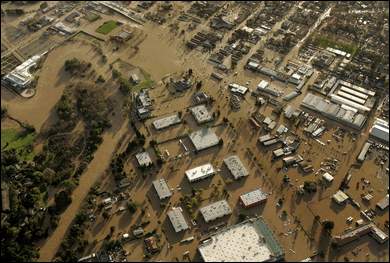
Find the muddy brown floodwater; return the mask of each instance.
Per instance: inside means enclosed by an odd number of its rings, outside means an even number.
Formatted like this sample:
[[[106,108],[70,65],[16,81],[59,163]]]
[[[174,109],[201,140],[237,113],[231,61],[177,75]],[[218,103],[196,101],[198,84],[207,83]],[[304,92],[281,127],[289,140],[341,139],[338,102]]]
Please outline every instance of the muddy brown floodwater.
[[[2,105],[6,106],[10,115],[22,121],[27,122],[35,127],[38,132],[46,121],[48,121],[47,125],[53,122],[49,117],[53,117],[54,107],[63,93],[65,86],[69,84],[70,76],[64,71],[63,67],[65,60],[75,57],[78,58],[87,58],[93,63],[97,63],[97,59],[90,56],[93,51],[91,46],[85,45],[78,43],[73,43],[69,44],[66,44],[53,50],[48,56],[43,64],[36,88],[37,92],[33,98],[29,99],[24,99],[9,90],[5,88],[1,88],[1,97]]]

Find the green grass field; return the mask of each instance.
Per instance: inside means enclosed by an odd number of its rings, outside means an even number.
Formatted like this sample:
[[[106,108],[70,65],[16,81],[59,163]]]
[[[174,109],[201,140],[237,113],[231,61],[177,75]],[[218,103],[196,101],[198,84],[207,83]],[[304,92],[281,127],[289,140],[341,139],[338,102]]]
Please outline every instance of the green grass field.
[[[34,153],[25,151],[26,147],[32,144],[36,136],[36,133],[31,133],[24,136],[21,131],[20,131],[16,129],[3,129],[5,130],[1,130],[1,146],[2,150],[8,150],[13,149],[18,150],[23,152],[23,156],[25,160],[30,160],[34,157]]]
[[[108,21],[107,21],[103,23],[100,27],[96,29],[96,32],[103,34],[107,34],[117,27],[118,25],[119,24],[115,21],[112,20]]]
[[[155,83],[151,78],[150,74],[141,69],[141,71],[145,79],[138,84],[132,87],[132,91],[134,92],[138,92],[143,89],[148,89],[152,87]]]
[[[338,49],[346,52],[351,54],[353,56],[356,52],[358,50],[358,46],[353,44],[354,43],[346,43],[334,40],[328,37],[324,36],[317,36],[314,40],[314,44],[319,46],[323,48],[325,48],[329,47]]]

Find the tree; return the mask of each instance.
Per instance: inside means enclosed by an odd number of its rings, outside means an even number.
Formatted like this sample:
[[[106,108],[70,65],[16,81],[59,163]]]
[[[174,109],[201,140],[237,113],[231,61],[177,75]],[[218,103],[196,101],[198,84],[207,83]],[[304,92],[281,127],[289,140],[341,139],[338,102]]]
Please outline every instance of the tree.
[[[112,78],[114,79],[118,79],[116,78],[120,77],[121,74],[118,70],[114,69],[112,71]]]
[[[110,216],[108,212],[106,211],[104,211],[102,215],[105,220],[107,220]]]
[[[188,75],[191,76],[192,76],[193,72],[194,71],[190,68],[188,71]]]
[[[104,83],[105,81],[105,80],[102,75],[99,75],[96,81],[98,84],[99,82]]]
[[[330,220],[325,220],[322,224],[324,229],[330,232],[331,232],[334,227],[334,222]]]
[[[61,191],[55,195],[55,202],[56,210],[59,212],[63,211],[71,202],[72,201],[70,195],[68,191],[65,191],[63,190]]]
[[[48,6],[47,2],[42,2],[44,3],[40,4],[40,9],[44,9],[48,7]]]
[[[8,112],[6,107],[2,106],[1,109],[1,119],[2,119],[7,116],[7,112]]]
[[[67,60],[65,61],[64,66],[65,71],[72,72],[77,70],[80,69],[81,65],[81,63],[77,58],[73,58],[69,60]]]
[[[199,90],[202,86],[202,81],[198,81],[196,85],[196,89],[198,89]]]
[[[150,146],[153,147],[156,145],[157,145],[157,144],[156,140],[152,139],[150,142]]]
[[[127,203],[127,207],[131,213],[135,213],[137,208],[135,203],[132,201],[128,201]]]
[[[304,184],[303,189],[309,193],[315,193],[317,190],[317,183],[313,181],[305,181]]]

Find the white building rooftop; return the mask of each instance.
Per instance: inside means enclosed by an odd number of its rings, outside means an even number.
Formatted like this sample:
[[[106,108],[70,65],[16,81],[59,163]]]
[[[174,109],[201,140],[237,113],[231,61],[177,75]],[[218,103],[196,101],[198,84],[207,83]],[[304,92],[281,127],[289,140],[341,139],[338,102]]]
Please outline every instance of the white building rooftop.
[[[244,86],[234,83],[230,84],[227,86],[230,88],[231,92],[236,93],[243,95],[245,95],[248,90],[248,88]]]
[[[197,151],[203,150],[209,148],[213,146],[218,145],[219,141],[219,138],[212,129],[208,128],[204,128],[190,134],[189,137],[190,139]]]
[[[209,112],[205,105],[202,104],[202,105],[195,106],[191,108],[190,109],[191,112],[193,116],[199,125],[200,124],[205,123],[211,121],[213,118],[211,114]]]
[[[153,121],[153,124],[154,128],[158,130],[163,129],[181,122],[181,120],[178,114],[176,113],[174,114],[169,116]]]
[[[260,189],[257,189],[250,192],[244,194],[240,196],[240,199],[244,207],[249,207],[253,205],[255,205],[264,201],[267,199],[267,194],[265,193]]]
[[[200,180],[208,177],[214,174],[215,172],[214,168],[213,167],[210,163],[203,165],[187,170],[185,173],[190,183],[191,182],[192,182]]]
[[[146,167],[152,164],[152,161],[148,152],[141,152],[143,153],[139,153],[135,155],[136,158],[138,162],[139,166],[144,166]]]
[[[33,67],[36,66],[41,57],[41,55],[35,55],[24,62],[18,66],[4,77],[4,80],[8,81],[11,85],[15,87],[19,87],[23,88],[30,84],[33,79],[33,75],[28,71]]]
[[[160,200],[170,197],[172,194],[165,180],[163,179],[159,179],[152,182],[152,183],[158,195]]]
[[[234,178],[236,180],[242,177],[248,176],[249,174],[245,167],[237,155],[232,155],[232,156],[225,158],[224,161],[225,164]]]
[[[185,219],[182,213],[182,209],[179,207],[173,207],[172,210],[167,213],[169,218],[176,233],[185,230],[189,228]]]
[[[232,213],[232,211],[229,205],[226,200],[221,200],[206,206],[200,209],[200,211],[206,223],[222,217],[228,215]]]
[[[276,261],[282,259],[284,254],[280,246],[269,229],[268,226],[259,219],[255,220],[251,219],[221,230],[199,245],[198,250],[204,262],[255,262]]]
[[[333,199],[336,203],[341,204],[345,202],[349,197],[344,192],[340,190],[337,190],[339,191],[335,193],[332,198],[333,198]]]

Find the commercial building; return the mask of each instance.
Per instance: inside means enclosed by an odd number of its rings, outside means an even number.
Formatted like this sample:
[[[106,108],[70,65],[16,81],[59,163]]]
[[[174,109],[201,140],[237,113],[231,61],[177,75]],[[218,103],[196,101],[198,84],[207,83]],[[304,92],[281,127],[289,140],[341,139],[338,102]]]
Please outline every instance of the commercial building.
[[[211,121],[213,118],[211,114],[210,114],[205,105],[200,105],[190,108],[190,110],[193,116],[198,124],[202,124]]]
[[[375,205],[382,210],[385,210],[389,205],[389,194],[388,194]]]
[[[208,128],[203,128],[190,134],[189,137],[196,150],[199,151],[215,146],[219,144],[219,139],[218,137],[212,129]]]
[[[267,199],[267,195],[268,194],[264,193],[260,188],[244,194],[240,196],[240,201],[243,206],[243,207],[248,208],[258,205],[265,202]]]
[[[153,120],[153,125],[156,130],[159,130],[172,126],[181,122],[181,119],[177,113],[174,114],[154,121]]]
[[[367,234],[370,234],[374,239],[380,243],[385,243],[388,239],[388,235],[385,233],[380,229],[373,223],[369,223],[361,226],[357,228],[346,232],[341,235],[334,236],[333,241],[335,243],[340,246],[344,245],[362,237],[363,236]]]
[[[166,179],[159,179],[152,182],[152,183],[155,189],[160,200],[162,200],[170,197],[172,194],[165,180]]]
[[[272,261],[274,262],[282,260],[284,256],[282,248],[274,236],[271,229],[265,223],[262,218],[253,218],[225,228],[217,232],[201,242],[198,248],[198,250],[204,262],[268,262]]]
[[[173,227],[176,233],[183,231],[189,228],[185,219],[183,215],[182,210],[180,207],[173,207],[172,210],[167,213]]]
[[[349,196],[344,193],[343,191],[339,190],[332,196],[332,198],[336,203],[340,205],[344,203],[345,201],[349,199]]]
[[[35,55],[18,66],[13,70],[9,73],[4,76],[3,81],[6,85],[9,85],[14,88],[19,92],[23,90],[24,89],[28,88],[34,78],[32,74],[29,72],[31,68],[35,67],[40,59],[41,59],[41,55]]]
[[[224,216],[232,214],[232,211],[227,201],[225,200],[221,200],[214,203],[208,205],[202,208],[200,208],[200,212],[207,223],[216,219],[224,217]]]
[[[153,164],[149,154],[148,152],[143,152],[135,155],[136,158],[139,166],[142,167],[147,167]]]
[[[366,142],[363,147],[359,155],[358,155],[357,159],[359,162],[363,162],[365,160],[366,156],[367,153],[371,145],[371,143],[367,142]]]
[[[322,177],[325,181],[329,183],[333,181],[334,179],[334,177],[330,174],[327,172],[325,172],[322,176]]]
[[[248,90],[248,88],[244,86],[236,84],[237,83],[231,83],[233,84],[229,84],[228,87],[229,87],[231,92],[236,93],[241,95],[245,95]]]
[[[339,122],[350,127],[361,130],[367,119],[367,117],[360,113],[355,110],[351,109],[351,107],[344,107],[348,105],[340,105],[329,101],[322,98],[311,93],[307,93],[307,94],[303,100],[301,105],[312,110],[317,112],[331,119]]]
[[[249,174],[245,167],[237,155],[233,155],[224,159],[224,163],[234,178],[236,180],[242,177],[248,176]]]
[[[280,92],[277,90],[271,87],[270,86],[268,82],[264,80],[263,80],[258,84],[257,89],[258,92],[262,92],[267,93],[273,96],[280,96]]]
[[[370,136],[380,141],[384,142],[389,143],[389,125],[387,121],[377,118],[374,123],[371,129],[370,130]]]
[[[190,183],[204,179],[215,174],[215,171],[213,167],[210,163],[209,163],[191,169],[186,171],[185,174],[189,182],[192,182]]]
[[[289,93],[283,97],[283,100],[288,101],[289,101],[298,96],[299,95],[301,94],[296,91],[293,91]]]

